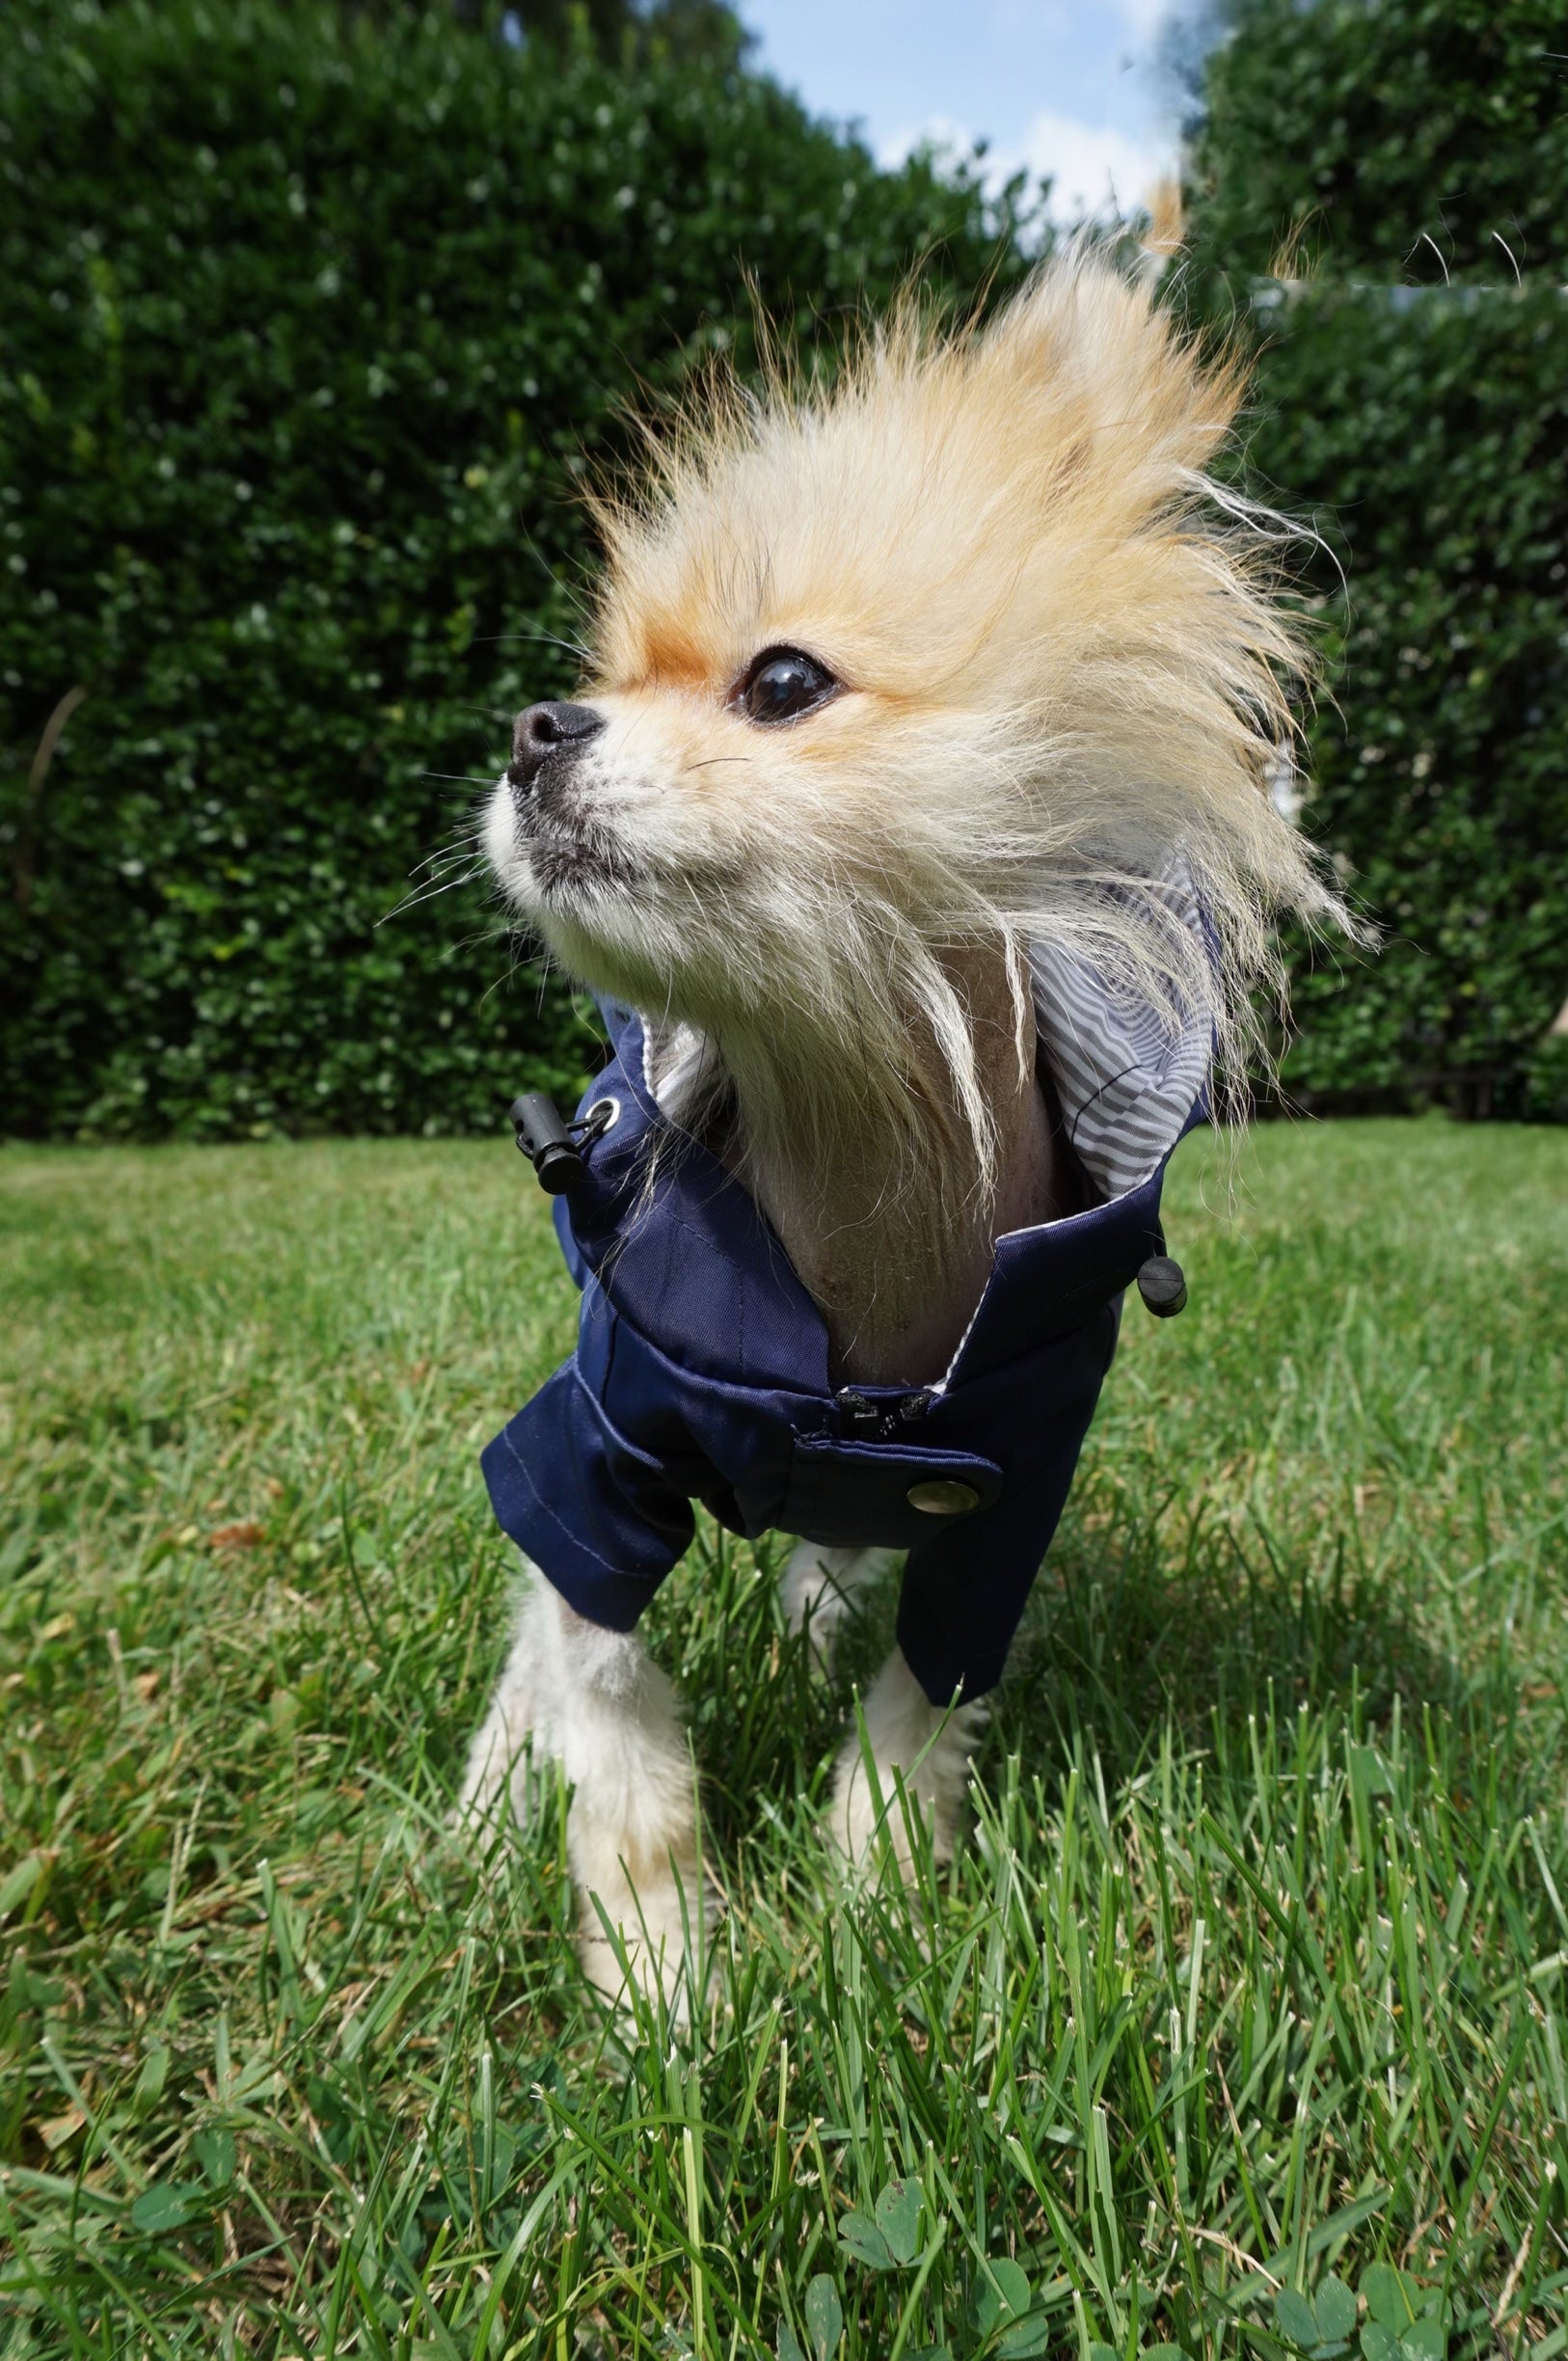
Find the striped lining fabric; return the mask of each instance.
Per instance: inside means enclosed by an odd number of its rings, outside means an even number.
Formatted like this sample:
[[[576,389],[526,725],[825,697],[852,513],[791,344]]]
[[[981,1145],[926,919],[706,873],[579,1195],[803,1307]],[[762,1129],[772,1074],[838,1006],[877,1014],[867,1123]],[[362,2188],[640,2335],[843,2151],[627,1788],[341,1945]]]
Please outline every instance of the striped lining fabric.
[[[1085,1169],[1109,1199],[1139,1186],[1174,1146],[1209,1074],[1213,1027],[1207,1011],[1188,1016],[1177,1030],[1150,1002],[1115,988],[1085,954],[1037,940],[1029,949],[1033,996],[1041,1043],[1060,1098],[1068,1134]],[[1201,909],[1185,868],[1171,871],[1151,889],[1201,941],[1204,936]],[[1131,905],[1134,889],[1106,886],[1105,896]]]
[[[1109,1200],[1140,1185],[1174,1146],[1208,1076],[1213,1030],[1207,1012],[1191,1017],[1176,1031],[1151,1003],[1116,989],[1086,955],[1037,939],[1029,955],[1037,1025],[1073,1146],[1091,1179]],[[702,1035],[684,1021],[662,1030],[655,1019],[643,1018],[644,1085],[668,1120],[680,1126],[700,1091],[708,1051]],[[1147,887],[1102,885],[1103,897],[1128,905],[1154,896],[1201,941],[1206,940],[1200,904],[1185,864],[1176,863]]]

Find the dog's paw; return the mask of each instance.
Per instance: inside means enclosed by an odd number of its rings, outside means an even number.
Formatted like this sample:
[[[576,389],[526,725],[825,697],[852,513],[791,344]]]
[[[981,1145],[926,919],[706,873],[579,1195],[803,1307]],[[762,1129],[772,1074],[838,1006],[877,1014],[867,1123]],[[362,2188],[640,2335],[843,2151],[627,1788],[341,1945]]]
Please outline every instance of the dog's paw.
[[[924,1824],[934,1862],[944,1865],[955,1857],[966,1833],[970,1759],[986,1721],[983,1705],[948,1711],[931,1704],[897,1650],[864,1699],[862,1724],[846,1740],[837,1765],[829,1811],[829,1833],[837,1848],[857,1867],[875,1862],[885,1845],[906,1883],[915,1875],[914,1820]]]
[[[679,1864],[666,1862],[661,1872],[649,1866],[635,1881],[617,1871],[608,1892],[596,1886],[583,1891],[577,1947],[584,1976],[615,2008],[629,2010],[634,2002],[630,1983],[650,2002],[662,1997],[673,2022],[685,2022],[701,1997],[700,1990],[710,1959],[710,1939],[723,1910],[717,1886],[690,1861]]]
[[[502,1680],[470,1747],[462,1781],[449,1821],[453,1831],[510,1828],[527,1817],[530,1736],[534,1727],[531,1701],[517,1684]]]
[[[857,1595],[891,1564],[894,1554],[885,1550],[832,1547],[800,1540],[792,1551],[779,1579],[780,1601],[787,1629],[794,1635],[806,1631],[815,1660],[825,1665],[842,1624],[854,1608]]]
[[[827,1826],[836,1847],[857,1868],[874,1863],[885,1844],[906,1884],[915,1881],[915,1820],[926,1829],[933,1864],[944,1867],[958,1855],[967,1832],[968,1752],[960,1741],[950,1741],[945,1732],[934,1741],[924,1761],[910,1772],[895,1761],[879,1762],[868,1768],[857,1737],[844,1747],[835,1778]]]

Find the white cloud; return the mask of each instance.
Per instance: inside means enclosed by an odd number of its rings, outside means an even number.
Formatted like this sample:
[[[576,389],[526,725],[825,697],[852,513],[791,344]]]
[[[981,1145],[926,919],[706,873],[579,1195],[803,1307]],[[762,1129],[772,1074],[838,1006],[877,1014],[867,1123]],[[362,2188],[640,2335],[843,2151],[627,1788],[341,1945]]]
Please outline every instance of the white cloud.
[[[876,144],[878,162],[889,169],[895,169],[919,148],[928,147],[967,155],[974,144],[974,135],[947,117],[933,117],[921,125],[904,130]]]
[[[1141,43],[1148,43],[1179,12],[1172,8],[1171,0],[1120,0],[1119,12],[1132,37]]]
[[[984,166],[987,182],[997,188],[1021,168],[1052,182],[1048,212],[1064,225],[1088,217],[1127,216],[1145,204],[1156,183],[1176,170],[1176,134],[1156,127],[1141,138],[1109,126],[1098,126],[1048,109],[1035,114],[1020,143],[989,149]],[[906,131],[879,145],[882,162],[894,166],[922,144],[965,154],[974,147],[972,134],[947,118],[933,118],[915,131]]]
[[[1139,139],[1108,126],[1096,126],[1048,109],[1035,115],[1015,157],[987,159],[1001,176],[1024,163],[1034,176],[1052,179],[1050,211],[1059,220],[1130,213],[1146,202],[1155,184],[1175,170],[1176,140],[1155,130]]]

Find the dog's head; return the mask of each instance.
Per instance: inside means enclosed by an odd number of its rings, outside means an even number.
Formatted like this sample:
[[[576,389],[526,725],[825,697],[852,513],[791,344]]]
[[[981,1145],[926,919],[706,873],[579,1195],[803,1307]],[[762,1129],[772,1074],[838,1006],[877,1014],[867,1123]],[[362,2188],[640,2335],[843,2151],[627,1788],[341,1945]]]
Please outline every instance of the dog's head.
[[[911,992],[940,1041],[963,1017],[944,983],[943,954],[984,940],[1011,953],[1034,934],[1064,935],[1170,1004],[1213,994],[1218,1024],[1266,955],[1268,910],[1322,909],[1325,899],[1297,835],[1270,806],[1265,782],[1290,723],[1284,691],[1299,653],[1255,565],[1259,537],[1233,502],[1216,509],[1203,475],[1241,398],[1235,370],[1203,363],[1149,296],[1098,259],[1051,265],[989,326],[943,335],[909,309],[872,336],[831,390],[723,392],[663,444],[641,501],[601,512],[608,552],[590,673],[576,702],[534,705],[517,719],[513,758],[489,805],[487,849],[503,888],[575,976],[719,1035],[735,1024],[813,1028],[825,1046],[900,1024]],[[1209,952],[1172,919],[1155,882],[1181,860],[1210,912]]]

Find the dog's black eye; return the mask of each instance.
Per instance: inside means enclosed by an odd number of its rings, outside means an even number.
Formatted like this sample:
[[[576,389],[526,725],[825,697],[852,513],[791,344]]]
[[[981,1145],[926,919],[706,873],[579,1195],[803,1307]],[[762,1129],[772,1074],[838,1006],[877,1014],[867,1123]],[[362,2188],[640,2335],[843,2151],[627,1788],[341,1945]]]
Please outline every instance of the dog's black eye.
[[[811,657],[792,649],[776,648],[764,651],[751,665],[738,691],[736,700],[753,722],[768,725],[793,720],[825,702],[841,684]]]

